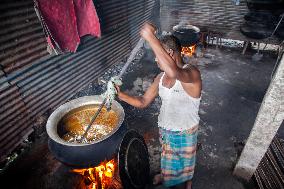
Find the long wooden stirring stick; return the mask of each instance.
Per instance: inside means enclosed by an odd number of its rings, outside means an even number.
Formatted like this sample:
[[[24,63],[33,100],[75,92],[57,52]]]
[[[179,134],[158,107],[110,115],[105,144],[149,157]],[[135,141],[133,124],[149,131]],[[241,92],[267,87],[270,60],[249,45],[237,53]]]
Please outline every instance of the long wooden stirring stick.
[[[83,141],[86,137],[86,136],[92,125],[95,121],[102,109],[106,102],[107,98],[106,96],[103,101],[100,105],[99,108],[96,112],[92,118],[92,119],[84,133],[79,141],[81,144]]]
[[[143,38],[140,38],[140,39],[137,44],[131,52],[131,53],[125,64],[122,69],[118,77],[121,78],[124,73],[127,69],[130,64],[139,50],[143,45],[145,41]],[[106,96],[103,101],[100,105],[99,108],[92,118],[92,119],[90,123],[82,136],[79,140],[80,144],[86,138],[87,134],[90,129],[92,125],[95,121],[101,111],[107,100],[107,96]]]

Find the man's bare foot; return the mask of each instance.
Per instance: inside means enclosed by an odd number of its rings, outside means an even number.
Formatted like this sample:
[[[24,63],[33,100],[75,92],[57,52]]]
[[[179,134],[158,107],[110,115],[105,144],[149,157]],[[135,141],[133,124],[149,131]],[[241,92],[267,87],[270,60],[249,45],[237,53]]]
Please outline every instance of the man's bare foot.
[[[187,181],[186,184],[186,189],[192,189],[192,181],[190,180],[191,181]]]
[[[158,174],[154,176],[153,183],[155,185],[161,184],[163,181],[163,179],[162,174]]]

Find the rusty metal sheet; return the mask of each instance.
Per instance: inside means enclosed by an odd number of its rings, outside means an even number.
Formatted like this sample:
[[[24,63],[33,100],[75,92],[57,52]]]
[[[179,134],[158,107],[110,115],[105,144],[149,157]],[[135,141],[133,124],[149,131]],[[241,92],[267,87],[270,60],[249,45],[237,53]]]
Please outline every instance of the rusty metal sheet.
[[[143,23],[151,17],[152,8],[157,1],[151,0],[128,0],[124,1],[116,0],[112,0],[108,1],[100,0],[94,2],[101,22],[102,34],[102,38],[95,38],[91,36],[83,37],[76,53],[71,53],[55,56],[48,55],[45,49],[45,39],[39,23],[32,9],[32,0],[21,1],[13,0],[0,9],[0,26],[0,31],[2,43],[0,49],[0,67],[6,74],[3,73],[0,77],[0,82],[8,84],[4,90],[0,91],[0,104],[3,108],[0,118],[2,125],[0,125],[0,137],[1,159],[10,152],[18,144],[23,140],[23,136],[31,132],[34,119],[49,110],[59,106],[71,97],[79,90],[87,85],[98,77],[107,69],[124,58],[128,54],[139,38],[139,30]],[[9,85],[14,86],[9,89]]]
[[[17,75],[20,76],[20,80],[18,80],[17,76],[10,78],[11,83],[15,83],[23,90],[27,91],[36,86],[40,87],[45,85],[44,82],[47,78],[58,75],[58,77],[62,77],[62,74],[66,74],[71,69],[78,69],[77,67],[84,64],[90,65],[84,62],[84,58],[93,57],[97,57],[97,61],[98,63],[101,59],[109,57],[109,54],[117,50],[116,49],[122,50],[126,49],[130,50],[130,48],[127,44],[127,36],[123,36],[127,30],[123,28],[121,31],[117,31],[111,35],[100,40],[96,40],[88,41],[85,45],[81,46],[76,54],[70,54],[62,56],[51,57],[51,58],[38,63],[29,67],[25,70],[23,70],[24,75]],[[100,48],[101,46],[105,46],[105,48]],[[119,55],[119,52],[116,54]],[[36,88],[33,89],[36,90]]]
[[[33,128],[28,126],[30,125],[26,123],[31,123],[31,120],[23,114],[23,113],[16,117],[12,120],[4,125],[2,123],[2,127],[3,125],[5,129],[0,128],[2,133],[0,136],[0,144],[3,145],[4,145],[9,142],[7,141],[13,138],[17,135],[21,133],[22,134],[23,134],[22,131],[24,128],[25,130],[27,126],[28,127],[31,129]],[[14,126],[17,125],[17,127]],[[4,129],[4,133],[3,131]]]
[[[19,92],[17,86],[12,86],[10,85],[4,89],[0,89],[0,102],[1,106],[0,121],[0,159],[1,160],[17,146],[12,144],[19,143],[19,137],[25,135],[33,130],[28,124],[31,120],[27,110]]]
[[[45,42],[43,31],[33,8],[33,0],[26,0],[22,1],[16,0],[12,0],[9,2],[5,2],[1,1],[0,4],[1,9],[0,14],[0,44],[1,42],[0,51],[0,63],[3,67],[6,73],[8,73],[25,65],[32,63],[35,59],[47,55],[46,49],[42,47],[46,45],[46,40]],[[39,46],[42,48],[36,47],[35,49],[35,45]]]
[[[25,122],[22,124],[26,126],[22,129],[19,129],[19,133],[18,133],[14,136],[5,140],[7,142],[2,146],[1,144],[0,151],[0,161],[2,161],[6,158],[7,154],[9,154],[20,144],[33,132],[33,128],[32,130],[30,126],[29,128],[29,122]]]
[[[6,78],[4,73],[1,69],[0,72],[0,90],[2,90],[8,87],[9,85],[8,81],[7,83],[7,78]]]
[[[0,90],[1,91],[0,96],[1,101],[0,102],[0,107],[4,106],[6,103],[10,103],[11,101],[17,97],[18,93],[14,91],[17,91],[18,89],[18,88],[14,86],[15,87],[11,87],[11,85],[7,83],[6,82],[6,87],[1,89]]]
[[[113,64],[102,64],[96,68],[98,68],[98,70],[93,70],[88,72],[85,70],[91,70],[92,68],[92,64],[90,67],[86,67],[83,71],[85,71],[84,75],[75,74],[75,75],[71,77],[69,75],[70,81],[71,79],[72,84],[71,84],[65,80],[59,81],[56,86],[53,87],[54,90],[46,92],[47,93],[43,95],[35,100],[29,101],[28,104],[32,110],[32,114],[36,113],[38,110],[38,108],[44,109],[44,107],[48,106],[59,99],[60,99],[61,95],[65,95],[65,99],[69,96],[70,98],[72,94],[74,94],[73,90],[79,90],[75,88],[77,87],[81,88],[91,81],[98,77],[100,75],[100,71],[106,70],[108,67],[112,65]],[[116,58],[117,62],[120,58]],[[83,83],[81,79],[85,79]]]
[[[23,7],[28,6],[30,6],[32,2],[30,1],[8,1],[1,3],[0,9],[2,13],[3,10],[3,12],[8,11],[12,9],[13,10]]]
[[[13,118],[13,116],[18,116],[16,115],[21,114],[24,116],[29,117],[28,113],[27,115],[28,110],[27,110],[23,100],[20,93],[19,92],[18,87],[14,86],[10,86],[5,89],[0,91],[0,100],[1,108],[0,113],[1,111],[0,118],[0,132],[4,125],[2,124],[6,124],[7,120],[9,120]],[[12,97],[12,98],[10,97],[11,95]],[[8,100],[5,99],[9,98],[8,99]]]
[[[47,48],[41,48],[37,50],[37,48],[35,48],[33,49],[37,51],[33,51],[32,54],[26,53],[23,58],[20,58],[15,61],[10,61],[8,67],[4,69],[5,72],[10,73],[13,71],[15,71],[28,65],[35,60],[39,59],[39,58],[48,54],[45,50]]]
[[[50,104],[48,103],[43,104],[44,106],[45,104],[51,108],[52,107],[57,107],[62,101],[66,101],[66,100],[74,95],[74,92],[73,92],[67,89],[72,86],[72,89],[77,91],[82,88],[86,86],[86,84],[87,83],[89,83],[99,76],[100,75],[99,73],[95,71],[93,74],[91,71],[90,75],[83,76],[86,82],[86,83],[85,83],[77,81],[79,80],[75,80],[73,84],[70,86],[70,84],[66,83],[67,84],[63,85],[63,90],[62,90],[58,93],[51,94],[47,99]],[[33,110],[31,115],[32,115],[33,117],[34,113],[40,114],[47,110],[46,109],[45,107],[41,105],[42,106],[37,105],[33,108],[37,108]],[[105,70],[111,66],[112,64],[105,64],[101,66],[102,71]],[[51,97],[56,96],[56,98],[50,98],[51,95]],[[121,59],[119,58],[117,58],[117,61]],[[91,77],[92,76],[94,77]]]

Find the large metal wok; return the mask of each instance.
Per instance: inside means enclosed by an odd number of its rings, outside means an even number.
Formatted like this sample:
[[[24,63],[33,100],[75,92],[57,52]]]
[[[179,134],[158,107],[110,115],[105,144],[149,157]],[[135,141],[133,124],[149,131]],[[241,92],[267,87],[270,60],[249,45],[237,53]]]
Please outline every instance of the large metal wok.
[[[73,110],[77,108],[89,105],[100,105],[103,100],[100,96],[88,96],[75,99],[62,105],[53,112],[49,118],[47,122],[46,128],[49,138],[49,149],[55,156],[58,160],[64,163],[75,167],[86,168],[91,166],[95,166],[106,159],[111,159],[116,152],[126,131],[126,127],[122,124],[125,116],[124,111],[122,107],[117,101],[113,101],[112,110],[116,112],[118,116],[119,120],[117,125],[112,131],[112,132],[105,136],[101,140],[91,143],[87,144],[77,143],[69,143],[62,139],[58,133],[61,119],[68,113]]]

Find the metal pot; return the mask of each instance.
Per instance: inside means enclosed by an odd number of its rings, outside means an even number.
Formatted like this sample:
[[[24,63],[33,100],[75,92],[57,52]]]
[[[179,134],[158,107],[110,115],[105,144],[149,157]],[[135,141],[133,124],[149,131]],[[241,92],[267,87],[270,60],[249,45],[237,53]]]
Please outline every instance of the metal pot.
[[[200,29],[198,27],[191,25],[177,25],[173,27],[173,31],[174,31],[173,35],[178,38],[182,46],[190,46],[194,45],[198,43],[200,39]]]
[[[124,111],[121,105],[115,100],[112,105],[112,110],[118,114],[119,120],[117,125],[115,129],[113,129],[111,133],[105,136],[101,140],[91,143],[87,144],[75,143],[71,143],[67,142],[60,137],[58,133],[59,128],[61,125],[59,124],[61,120],[66,114],[75,109],[81,107],[88,105],[99,105],[104,100],[99,96],[88,96],[75,99],[62,105],[53,112],[50,116],[47,122],[46,127],[47,132],[49,137],[49,142],[48,142],[50,150],[58,160],[64,163],[75,167],[86,168],[93,166],[97,166],[98,164],[106,159],[111,159],[117,151],[121,141],[126,131],[126,126],[122,125],[125,116]]]
[[[284,8],[284,0],[247,0],[247,6],[249,10],[274,10],[272,11],[283,10]],[[282,12],[283,11],[278,12],[281,14]],[[274,14],[277,12],[273,12]]]

